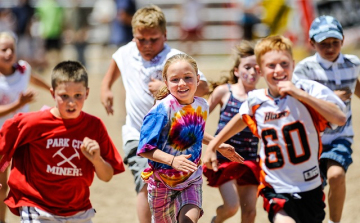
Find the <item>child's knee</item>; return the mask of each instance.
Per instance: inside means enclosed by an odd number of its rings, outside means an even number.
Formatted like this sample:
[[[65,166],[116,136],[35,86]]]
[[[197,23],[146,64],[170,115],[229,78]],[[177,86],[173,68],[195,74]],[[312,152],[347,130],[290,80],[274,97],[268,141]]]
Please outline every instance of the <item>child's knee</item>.
[[[328,181],[330,185],[334,185],[345,184],[345,172],[343,168],[339,166],[334,166],[330,168],[329,169],[327,175]]]
[[[249,209],[251,210],[246,210],[241,212],[241,214],[243,222],[250,222],[254,220],[256,216],[256,209]]]
[[[224,204],[223,208],[221,208],[224,215],[228,216],[226,217],[231,217],[235,215],[237,212],[239,208],[239,204]]]

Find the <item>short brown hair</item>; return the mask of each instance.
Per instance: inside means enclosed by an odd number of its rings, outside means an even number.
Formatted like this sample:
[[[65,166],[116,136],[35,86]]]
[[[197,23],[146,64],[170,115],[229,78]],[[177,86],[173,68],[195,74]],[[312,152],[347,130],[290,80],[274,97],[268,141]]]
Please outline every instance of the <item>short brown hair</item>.
[[[292,51],[292,43],[289,39],[279,35],[275,35],[277,36],[269,36],[260,40],[256,45],[255,48],[255,52],[257,64],[260,66],[261,64],[261,56],[270,51],[286,51],[292,56],[293,56]]]
[[[69,82],[69,81],[78,83],[82,82],[87,89],[88,87],[88,76],[87,72],[85,68],[80,62],[76,61],[63,61],[56,65],[52,71],[51,78],[51,84],[53,89],[54,89],[61,83],[65,82]]]
[[[166,21],[165,16],[161,9],[158,6],[154,5],[150,5],[137,10],[132,19],[132,26],[133,34],[137,29],[158,28],[165,34],[166,32]]]

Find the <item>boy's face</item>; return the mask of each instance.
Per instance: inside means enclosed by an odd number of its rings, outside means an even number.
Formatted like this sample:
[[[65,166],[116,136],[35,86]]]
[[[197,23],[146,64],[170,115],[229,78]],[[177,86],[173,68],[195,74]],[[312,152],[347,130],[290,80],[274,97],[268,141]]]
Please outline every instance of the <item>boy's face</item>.
[[[141,55],[145,60],[149,61],[152,59],[163,50],[165,41],[166,41],[166,32],[165,34],[158,28],[146,28],[144,29],[136,29],[134,33],[134,36],[133,41],[135,41],[138,49]]]
[[[168,67],[167,73],[167,77],[165,83],[168,89],[173,96],[176,97],[180,104],[190,104],[193,102],[195,93],[197,89],[199,82],[199,75],[197,75],[195,69],[187,61],[183,60],[178,60],[180,61],[175,62]]]
[[[291,81],[294,68],[294,61],[291,54],[289,52],[281,50],[281,51],[273,50],[266,53],[261,56],[261,62],[257,68],[258,72],[263,76],[268,86],[271,95],[276,97],[280,95],[278,87],[278,83],[282,81]]]
[[[15,44],[13,38],[3,37],[1,38],[0,39],[0,67],[3,68],[11,68],[15,62],[16,61],[15,48]]]
[[[310,43],[313,47],[319,54],[322,58],[332,62],[336,61],[340,53],[342,45],[343,45],[343,40],[337,39],[338,38],[334,38],[330,37],[332,38],[328,38],[318,43],[314,41],[310,40]]]
[[[79,83],[71,81],[59,83],[55,89],[51,88],[50,90],[53,97],[56,103],[56,108],[52,109],[52,113],[56,116],[63,119],[73,119],[77,118],[82,110],[84,103],[87,98],[89,91],[89,89],[84,86],[84,83],[80,82]]]

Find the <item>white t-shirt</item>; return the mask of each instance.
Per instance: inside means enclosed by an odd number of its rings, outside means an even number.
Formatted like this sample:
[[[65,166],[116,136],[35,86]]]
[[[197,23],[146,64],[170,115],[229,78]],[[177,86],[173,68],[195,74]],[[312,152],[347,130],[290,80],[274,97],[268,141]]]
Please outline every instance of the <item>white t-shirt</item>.
[[[260,157],[261,175],[261,183],[265,186],[271,187],[278,193],[293,193],[309,191],[321,185],[319,165],[319,155],[321,152],[321,141],[320,132],[330,125],[322,116],[309,106],[290,96],[274,98],[268,94],[268,89],[260,89],[249,92],[247,102],[243,103],[239,111],[244,120],[255,135],[262,139],[259,153]],[[314,81],[306,80],[300,80],[294,84],[314,97],[333,102],[343,110],[345,109],[344,103],[328,88]],[[330,127],[334,128],[337,126],[333,125]]]
[[[126,116],[126,122],[122,129],[123,144],[130,140],[139,140],[140,136],[140,130],[145,116],[150,110],[154,104],[154,99],[148,88],[148,84],[151,80],[151,77],[162,81],[162,69],[167,59],[176,54],[184,53],[178,50],[170,48],[167,44],[164,45],[164,49],[156,56],[151,61],[147,61],[142,58],[135,42],[131,42],[126,45],[121,47],[114,53],[112,57],[117,64],[118,68],[119,68],[126,93],[126,98],[125,103],[127,115]],[[199,70],[200,78],[201,80],[206,81],[205,77]]]
[[[19,97],[20,93],[25,91],[27,88],[29,83],[31,72],[31,66],[26,62],[21,60],[18,62],[21,67],[20,69],[16,69],[14,73],[8,76],[0,75],[0,105],[6,105],[15,102]],[[24,112],[28,112],[29,108],[28,104],[13,112],[0,118],[0,128],[6,120],[13,117],[17,113]]]

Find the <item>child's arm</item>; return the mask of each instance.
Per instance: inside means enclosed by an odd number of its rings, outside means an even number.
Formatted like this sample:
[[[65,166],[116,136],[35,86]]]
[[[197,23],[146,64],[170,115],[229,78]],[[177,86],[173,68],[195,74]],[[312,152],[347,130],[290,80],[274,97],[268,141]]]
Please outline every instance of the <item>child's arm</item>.
[[[100,154],[100,149],[99,145],[96,141],[91,139],[87,137],[85,137],[81,146],[81,150],[84,155],[94,166],[97,177],[101,180],[106,182],[110,181],[114,173],[114,170],[111,165],[102,158]]]
[[[357,80],[354,93],[356,96],[360,98],[360,82],[358,78]]]
[[[224,156],[231,161],[236,162],[243,163],[245,159],[236,152],[234,147],[228,144],[224,143],[222,143],[217,149],[217,151],[221,153]],[[204,131],[204,136],[202,142],[203,144],[208,145],[210,141],[214,139],[215,138],[211,135],[205,132]]]
[[[208,83],[206,81],[200,80],[199,82],[199,86],[198,84],[197,89],[195,93],[195,96],[201,97],[207,94],[209,91]]]
[[[230,120],[214,139],[210,141],[210,142],[207,147],[204,158],[204,162],[207,167],[210,168],[214,169],[214,171],[217,171],[217,159],[215,151],[221,144],[230,138],[237,133],[241,131],[246,127],[246,123],[242,120],[242,116],[238,113]]]
[[[188,159],[191,157],[191,154],[186,155],[182,155],[176,156],[166,153],[159,149],[153,149],[153,150],[141,153],[139,155],[148,159],[161,163],[168,165],[175,169],[179,171],[189,172],[193,172],[197,170],[197,165]]]
[[[32,73],[30,77],[30,82],[35,85],[39,87],[44,89],[45,90],[49,91],[51,87],[49,86],[51,85],[49,85],[41,79],[41,77],[37,75]]]
[[[113,110],[113,94],[111,90],[111,88],[113,84],[121,75],[121,73],[117,66],[117,65],[114,59],[112,59],[109,66],[108,70],[104,77],[102,81],[101,88],[101,102],[105,108],[108,115],[112,115],[114,111]]]
[[[2,117],[16,111],[28,103],[33,102],[35,98],[35,92],[31,90],[27,90],[26,92],[22,93],[20,93],[19,97],[15,102],[8,104],[4,105],[0,105],[0,117]]]
[[[288,94],[297,99],[305,103],[310,106],[323,116],[328,122],[341,126],[345,124],[346,122],[346,117],[345,115],[337,105],[331,102],[316,98],[310,95],[306,92],[296,87],[292,82],[288,81],[282,81],[278,83],[279,91],[280,95],[284,95]]]
[[[226,85],[222,85],[215,88],[215,89],[209,97],[208,101],[209,109],[209,113],[211,113],[216,107],[218,105],[222,106],[223,105],[223,101],[222,100],[226,95],[229,91],[228,87]]]

